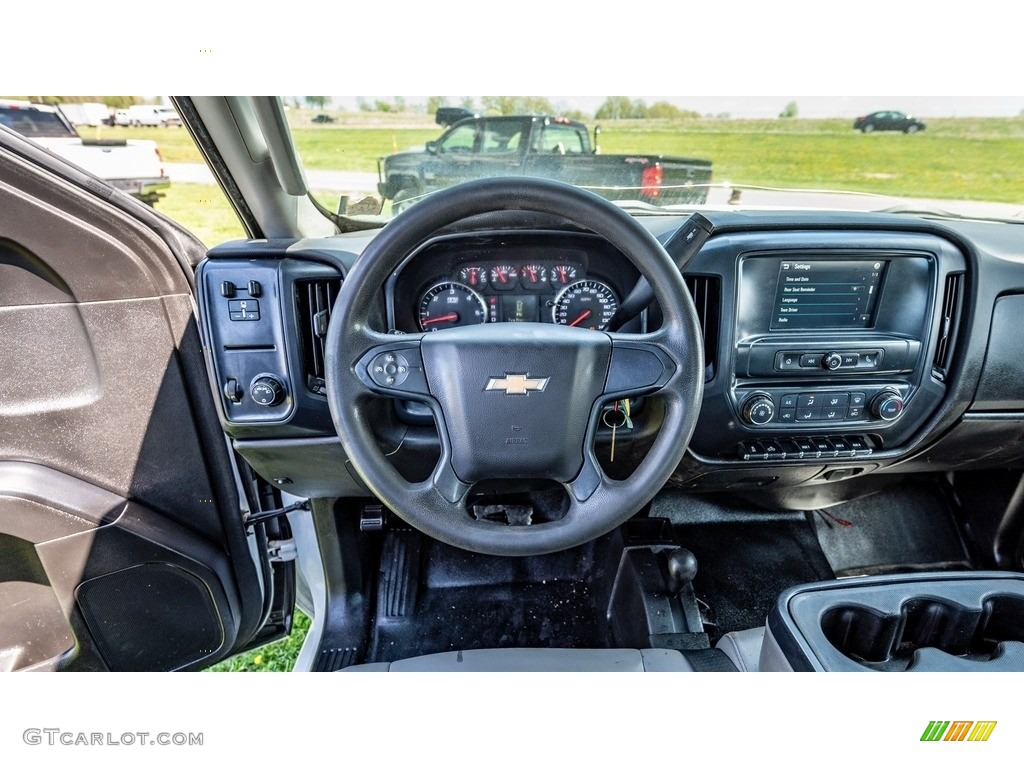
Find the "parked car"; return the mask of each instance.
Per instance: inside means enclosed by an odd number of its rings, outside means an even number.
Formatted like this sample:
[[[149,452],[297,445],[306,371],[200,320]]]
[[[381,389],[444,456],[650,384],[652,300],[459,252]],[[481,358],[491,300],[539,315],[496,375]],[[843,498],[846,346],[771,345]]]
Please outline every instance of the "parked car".
[[[328,124],[336,122],[333,116],[326,114],[322,113],[318,114],[311,119],[314,124]]]
[[[926,124],[914,117],[898,111],[880,111],[856,118],[853,125],[854,129],[867,133],[878,131],[901,131],[905,133],[914,133],[926,129]]]
[[[1001,671],[1024,668],[1024,335],[1024,223],[988,210],[982,222],[909,203],[886,211],[775,206],[771,209],[622,206],[563,182],[517,176],[477,179],[440,190],[391,219],[341,217],[310,201],[279,98],[193,96],[174,100],[237,210],[249,237],[207,248],[178,225],[101,184],[12,130],[0,129],[0,345],[0,599],[0,663],[6,670],[194,670],[287,634],[296,601],[314,618],[296,667],[303,670],[709,670]],[[968,717],[991,717],[984,701],[961,700]]]

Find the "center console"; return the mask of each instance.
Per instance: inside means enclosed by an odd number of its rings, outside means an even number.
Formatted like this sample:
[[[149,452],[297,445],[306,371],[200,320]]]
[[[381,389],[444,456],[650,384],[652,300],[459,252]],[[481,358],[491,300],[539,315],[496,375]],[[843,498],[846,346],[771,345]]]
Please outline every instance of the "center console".
[[[799,586],[784,592],[769,615],[759,663],[760,671],[1024,671],[1024,575],[1004,572],[973,572],[969,573],[923,573],[840,580]]]
[[[732,250],[731,258],[722,259],[736,270],[724,280],[723,291],[732,286],[735,304],[732,328],[723,328],[721,358],[727,361],[723,376],[707,388],[702,419],[719,425],[718,429],[698,430],[691,445],[696,453],[725,461],[802,463],[824,459],[858,459],[899,447],[935,412],[946,390],[936,353],[940,338],[949,338],[952,319],[942,316],[949,303],[944,278],[950,271],[963,270],[963,256],[943,239],[914,233],[829,233],[774,234],[770,247],[763,247],[763,236],[735,236],[724,246]],[[788,238],[792,247],[779,246]]]

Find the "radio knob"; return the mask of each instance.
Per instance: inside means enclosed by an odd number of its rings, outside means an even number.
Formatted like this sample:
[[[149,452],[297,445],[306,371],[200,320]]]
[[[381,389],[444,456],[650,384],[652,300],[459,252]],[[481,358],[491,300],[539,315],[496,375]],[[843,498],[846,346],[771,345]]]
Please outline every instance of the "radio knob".
[[[252,383],[250,389],[250,395],[257,404],[262,406],[269,407],[276,405],[283,401],[284,397],[284,387],[276,378],[269,376],[262,376],[255,379]]]
[[[871,413],[876,418],[889,422],[896,420],[901,414],[904,407],[904,401],[901,395],[895,392],[883,392],[873,399],[871,406]]]
[[[840,368],[842,364],[842,356],[836,352],[830,352],[823,356],[822,361],[822,365],[825,369],[834,371]]]
[[[766,395],[754,395],[745,401],[742,411],[742,418],[746,423],[754,425],[763,425],[769,423],[772,419],[774,415],[774,404],[771,398]]]

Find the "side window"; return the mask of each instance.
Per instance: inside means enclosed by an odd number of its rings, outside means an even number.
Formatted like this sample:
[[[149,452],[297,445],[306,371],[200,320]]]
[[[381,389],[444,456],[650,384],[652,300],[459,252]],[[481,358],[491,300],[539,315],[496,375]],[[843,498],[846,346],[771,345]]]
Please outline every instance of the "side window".
[[[441,152],[448,153],[469,153],[473,151],[477,132],[475,123],[470,125],[457,126],[445,137],[440,146]]]
[[[514,152],[518,150],[520,141],[522,124],[517,121],[487,121],[484,126],[482,146],[481,151],[485,153],[499,153]]]
[[[561,125],[547,125],[542,132],[538,151],[548,153],[571,154],[578,154],[584,151],[583,139],[579,131],[571,126]]]

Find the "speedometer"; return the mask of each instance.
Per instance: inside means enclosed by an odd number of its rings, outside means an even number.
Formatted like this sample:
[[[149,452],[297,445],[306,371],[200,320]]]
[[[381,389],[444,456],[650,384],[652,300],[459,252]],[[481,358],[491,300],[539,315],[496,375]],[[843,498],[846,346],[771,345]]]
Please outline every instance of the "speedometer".
[[[446,328],[484,323],[487,318],[487,310],[483,298],[475,291],[461,283],[450,281],[436,284],[425,292],[419,303],[419,323],[422,331],[434,331]]]
[[[566,286],[556,295],[552,312],[554,323],[597,330],[606,330],[618,308],[618,299],[610,287],[601,281],[593,280],[582,280]]]

